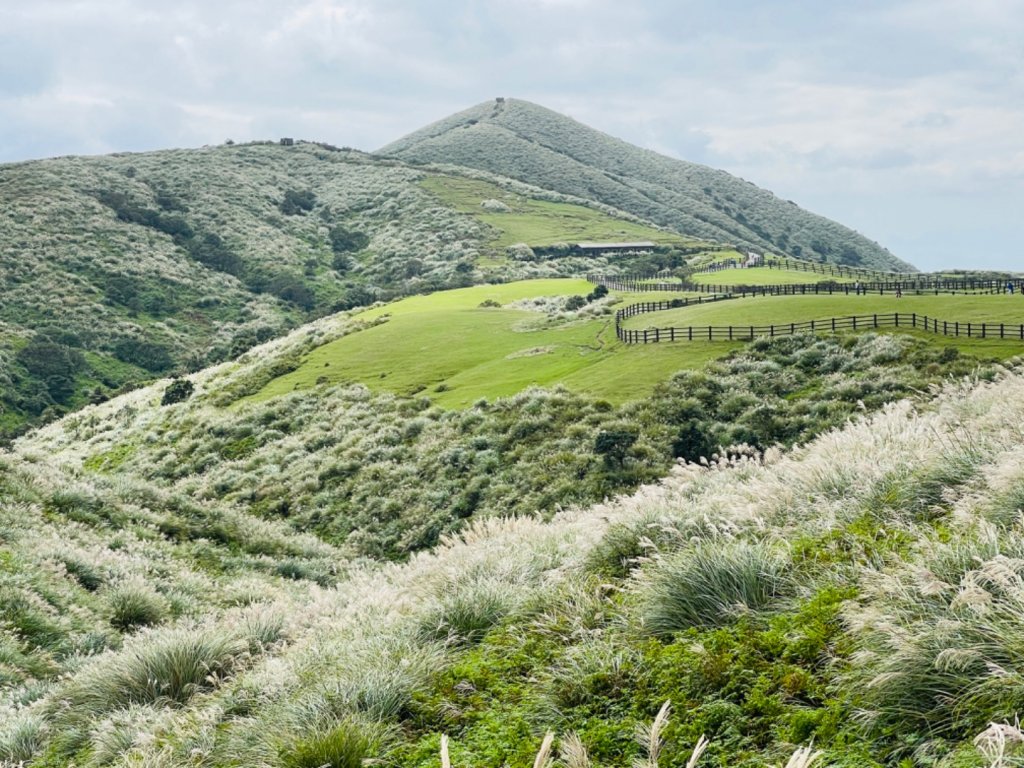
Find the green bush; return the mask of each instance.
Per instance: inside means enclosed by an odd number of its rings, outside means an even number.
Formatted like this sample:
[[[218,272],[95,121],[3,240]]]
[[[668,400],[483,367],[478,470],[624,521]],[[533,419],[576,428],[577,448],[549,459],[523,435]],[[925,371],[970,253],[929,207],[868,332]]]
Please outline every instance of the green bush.
[[[298,215],[312,210],[316,203],[316,196],[314,192],[308,189],[302,190],[291,189],[286,191],[282,200],[279,204],[279,209],[286,215]]]
[[[190,380],[183,378],[175,378],[165,389],[160,404],[165,406],[185,401],[194,393],[194,385]]]
[[[166,371],[174,364],[170,349],[163,344],[139,338],[127,338],[121,340],[115,345],[114,354],[120,360],[140,367],[155,373]]]
[[[605,458],[607,464],[617,464],[621,466],[630,449],[636,443],[639,436],[635,431],[624,429],[603,430],[597,434],[594,444],[594,451]]]
[[[329,231],[329,239],[331,246],[333,252],[337,255],[361,251],[368,247],[370,240],[365,233],[357,231],[351,231],[338,224]]]

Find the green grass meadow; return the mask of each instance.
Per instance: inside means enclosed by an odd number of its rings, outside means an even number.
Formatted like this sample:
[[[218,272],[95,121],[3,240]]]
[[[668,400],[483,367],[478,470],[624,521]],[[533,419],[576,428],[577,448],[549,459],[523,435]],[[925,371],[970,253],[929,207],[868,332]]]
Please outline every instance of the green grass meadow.
[[[699,241],[623,219],[619,219],[595,209],[572,204],[531,199],[505,190],[498,186],[485,181],[449,176],[429,176],[421,182],[422,186],[458,210],[472,215],[496,229],[500,234],[492,244],[496,248],[504,248],[517,243],[539,246],[586,241],[648,240],[661,244],[691,245]],[[509,212],[495,212],[484,209],[480,204],[486,200],[497,200],[509,207]]]
[[[740,342],[627,346],[616,341],[612,316],[585,316],[568,320],[530,311],[480,306],[485,300],[505,305],[520,299],[587,294],[593,285],[580,279],[549,279],[480,286],[412,297],[363,312],[357,318],[371,320],[387,316],[387,321],[316,348],[292,372],[274,379],[251,398],[261,400],[312,387],[361,382],[375,391],[427,396],[443,407],[464,408],[479,400],[513,395],[531,386],[548,387],[558,385],[618,404],[644,396],[674,372],[698,367],[741,346]],[[1024,297],[1003,295],[855,296],[851,295],[769,297],[738,299],[642,315],[623,321],[626,328],[784,324],[840,316],[898,312],[963,322],[1024,323]],[[1009,358],[1024,352],[1024,342],[945,338],[922,332],[915,334],[981,357]],[[624,293],[619,307],[640,301],[656,301],[665,297],[651,293]]]
[[[793,284],[813,284],[826,282],[849,283],[857,282],[855,278],[833,276],[810,272],[773,269],[765,267],[756,267],[743,269],[728,269],[715,272],[694,274],[691,279],[695,283],[706,285],[770,285]]]
[[[906,295],[901,298],[889,294],[861,296],[776,296],[736,299],[635,316],[624,321],[623,327],[633,329],[660,327],[771,325],[864,314],[915,313],[940,320],[979,323],[1001,323],[1018,326],[1024,322],[1024,297],[1017,295]],[[1018,340],[976,339],[945,337],[931,333],[907,331],[940,345],[954,347],[968,353],[986,357],[1007,358],[1024,353],[1024,343]],[[882,329],[886,332],[904,332],[893,329]]]
[[[260,400],[315,386],[360,382],[375,390],[407,395],[423,394],[444,407],[465,407],[482,398],[490,399],[515,394],[530,386],[564,385],[571,390],[619,403],[647,395],[656,384],[678,370],[697,367],[741,345],[724,343],[686,349],[676,346],[627,347],[616,341],[612,316],[565,321],[551,319],[537,312],[479,306],[488,300],[504,304],[520,299],[541,296],[564,296],[589,293],[593,286],[584,280],[554,279],[481,286],[413,297],[362,313],[357,318],[373,319],[388,315],[389,321],[323,345],[309,354],[297,370],[273,380],[252,398]]]

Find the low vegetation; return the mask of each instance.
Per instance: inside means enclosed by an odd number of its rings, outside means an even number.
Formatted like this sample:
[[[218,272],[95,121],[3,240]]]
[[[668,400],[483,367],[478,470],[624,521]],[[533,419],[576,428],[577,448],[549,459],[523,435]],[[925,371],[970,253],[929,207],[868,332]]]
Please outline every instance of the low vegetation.
[[[68,453],[42,459],[43,441],[24,441],[3,461],[4,709],[0,755],[32,765],[355,765],[364,759],[424,768],[440,765],[531,765],[539,754],[586,765],[684,765],[696,753],[701,765],[760,766],[799,757],[826,765],[890,765],[905,760],[945,766],[980,766],[1016,758],[1013,724],[1020,703],[1014,676],[1020,522],[1023,379],[1016,373],[998,373],[989,380],[948,384],[935,401],[897,402],[789,451],[738,449],[705,463],[677,465],[665,481],[608,503],[559,511],[548,519],[480,517],[454,537],[403,564],[352,564],[320,581],[294,577],[284,562],[312,570],[320,558],[343,563],[328,544],[245,514],[233,538],[184,536],[161,520],[208,515],[205,532],[230,518],[225,499],[190,500],[183,489],[149,485],[127,470],[114,479],[82,475]],[[165,608],[154,626],[111,624],[110,589],[144,578]],[[846,345],[840,340],[766,341],[761,353],[780,354],[774,345]],[[202,398],[209,379],[187,403],[149,410],[161,418]],[[863,338],[847,346],[912,344],[889,337]],[[754,349],[734,360],[742,371],[757,359]]]

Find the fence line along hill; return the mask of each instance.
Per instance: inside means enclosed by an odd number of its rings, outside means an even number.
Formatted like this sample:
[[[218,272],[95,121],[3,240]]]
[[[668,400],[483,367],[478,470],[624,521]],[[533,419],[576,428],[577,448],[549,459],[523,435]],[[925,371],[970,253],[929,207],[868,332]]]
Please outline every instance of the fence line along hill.
[[[741,283],[710,285],[686,279],[665,280],[664,275],[632,275],[621,277],[589,275],[588,280],[607,289],[624,292],[697,293],[702,295],[631,304],[615,312],[615,329],[618,340],[629,345],[684,341],[747,341],[764,336],[770,337],[809,333],[832,333],[884,328],[900,328],[953,338],[1024,341],[1024,279],[1017,277],[1007,279],[957,278],[941,275],[892,273],[886,280],[758,285]],[[637,316],[742,299],[763,299],[770,297],[836,297],[844,303],[863,300],[873,310],[879,309],[879,301],[888,302],[883,311],[799,317],[800,308],[794,307],[797,316],[778,322],[764,322],[745,302],[746,311],[736,313],[737,322],[657,326],[638,328],[625,328],[624,321]],[[951,317],[942,313],[957,309],[951,297],[977,297],[1022,296],[1020,308],[1003,300],[988,317]],[[905,297],[929,301],[929,312],[901,312],[897,303]]]

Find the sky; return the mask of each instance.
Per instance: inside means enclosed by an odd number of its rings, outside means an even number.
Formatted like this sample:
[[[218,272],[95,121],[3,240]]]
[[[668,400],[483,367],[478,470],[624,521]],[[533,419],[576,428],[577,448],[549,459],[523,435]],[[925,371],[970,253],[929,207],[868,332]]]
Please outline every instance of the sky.
[[[622,139],[664,154],[721,168],[857,230],[924,270],[954,267],[1024,270],[1024,0],[665,0],[26,0],[0,0],[0,163],[63,155],[149,150],[291,136],[372,150],[441,117],[500,95],[533,101]]]

